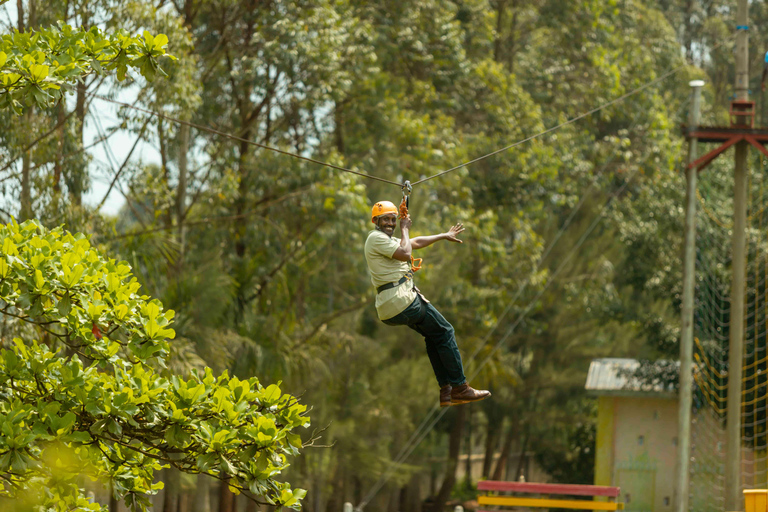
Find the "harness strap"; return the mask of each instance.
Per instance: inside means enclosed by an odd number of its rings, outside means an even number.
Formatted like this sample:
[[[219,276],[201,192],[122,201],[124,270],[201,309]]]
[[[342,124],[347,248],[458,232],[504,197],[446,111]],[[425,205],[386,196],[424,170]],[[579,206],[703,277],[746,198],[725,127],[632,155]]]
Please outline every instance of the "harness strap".
[[[377,293],[380,293],[386,290],[399,286],[407,281],[412,278],[412,274],[410,273],[401,278],[398,282],[394,283],[394,282],[384,284],[384,285],[377,287]]]

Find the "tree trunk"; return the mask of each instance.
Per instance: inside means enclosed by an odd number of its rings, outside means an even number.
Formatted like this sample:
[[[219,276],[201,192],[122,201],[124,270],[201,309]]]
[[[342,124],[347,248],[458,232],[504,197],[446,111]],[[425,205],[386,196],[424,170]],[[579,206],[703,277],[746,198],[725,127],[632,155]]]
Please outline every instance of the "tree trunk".
[[[57,123],[59,127],[57,131],[57,148],[54,166],[53,185],[54,195],[57,202],[60,196],[61,188],[60,184],[61,180],[64,152],[65,125],[66,105],[66,96],[63,96],[59,102],[57,109]]]
[[[500,455],[493,473],[492,480],[502,480],[507,464],[513,441],[517,437],[519,430],[519,424],[517,420],[513,418],[509,426]]]
[[[178,495],[178,512],[189,512],[189,497],[187,493],[185,493],[180,487]]]
[[[246,292],[248,285],[251,281],[247,268],[246,253],[246,245],[247,223],[242,220],[235,223],[235,235],[234,246],[237,259],[236,272],[239,273],[236,294],[235,327],[239,326],[245,314],[246,302]],[[241,142],[238,163],[239,182],[237,196],[235,203],[235,215],[239,218],[243,215],[246,209],[249,184],[248,158],[250,147],[246,142]],[[247,141],[251,136],[250,130],[246,130],[242,137]]]
[[[162,119],[158,119],[158,129],[157,129],[160,152],[163,177],[163,184],[167,192],[169,189],[169,180],[168,157],[166,136]],[[171,208],[168,208],[163,216],[165,228],[168,229],[172,228],[173,214]]]
[[[179,266],[183,265],[185,249],[185,240],[184,215],[186,204],[186,193],[187,185],[188,163],[187,154],[189,146],[189,138],[190,126],[183,124],[180,127],[180,142],[178,164],[178,170],[179,174],[177,190],[176,210],[178,237],[178,241],[180,249]]]
[[[229,490],[228,483],[228,479],[221,481],[220,485],[219,502],[219,512],[234,512],[234,494]]]
[[[180,475],[179,471],[172,467],[163,470],[165,483],[164,492],[163,508],[162,512],[179,512],[178,507],[179,498],[178,500],[180,484]]]
[[[518,15],[517,0],[512,0],[512,16],[511,25],[509,29],[508,44],[508,67],[509,73],[514,73],[514,61],[516,54],[517,46],[516,34]]]
[[[504,416],[496,413],[497,408],[485,406],[484,408],[488,421],[485,443],[484,457],[483,462],[482,477],[487,478],[490,476],[494,457],[500,436],[503,431],[504,421]]]
[[[18,28],[19,32],[25,32],[24,15],[24,7],[23,0],[17,0],[17,18]]]
[[[23,221],[31,219],[33,215],[32,211],[31,188],[31,158],[32,150],[31,148],[23,152],[22,159],[21,189],[20,206],[21,208],[19,217]],[[32,134],[33,109],[31,107],[22,118],[26,133]],[[25,140],[25,145],[28,143]]]
[[[112,485],[110,483],[109,492],[109,501],[108,508],[109,512],[118,512],[119,508],[119,503],[115,496],[114,495],[114,490]]]
[[[497,0],[496,13],[496,30],[494,42],[494,61],[501,62],[502,41],[503,21],[506,8],[506,0]]]
[[[37,25],[37,17],[36,0],[29,0],[29,10],[28,27],[30,30],[34,29]]]
[[[76,91],[75,116],[77,121],[76,124],[76,134],[78,142],[81,146],[84,144],[84,122],[86,114],[86,110],[85,106],[87,89],[84,80],[77,82]],[[71,176],[67,183],[71,199],[74,205],[78,207],[82,205],[83,183],[84,181],[82,176]],[[73,172],[84,173],[84,169],[73,170]]]
[[[421,512],[421,498],[420,494],[421,486],[421,481],[422,475],[418,473],[412,475],[411,479],[406,488],[406,496],[403,509],[402,507],[403,512]]]
[[[456,471],[458,463],[465,413],[466,415],[466,407],[457,407],[456,412],[453,429],[451,431],[449,441],[449,451],[444,479],[440,489],[433,504],[432,512],[442,512],[455,484],[456,478]]]
[[[192,506],[192,512],[211,512],[210,501],[210,477],[203,474],[198,474],[197,477],[195,495],[195,499]]]
[[[467,404],[466,411],[467,420],[466,437],[466,449],[465,449],[467,456],[465,467],[465,478],[467,482],[472,482],[472,462],[471,458],[472,454],[472,411],[471,404]]]
[[[345,147],[344,143],[343,130],[343,103],[339,102],[336,102],[334,114],[334,136],[336,148],[339,154],[343,155]]]
[[[686,4],[685,13],[685,22],[684,29],[685,33],[684,38],[684,45],[687,59],[693,59],[693,54],[692,50],[693,42],[693,8],[694,0],[688,0]]]
[[[395,487],[390,490],[388,504],[387,508],[387,512],[397,512],[401,509],[399,508],[400,502],[400,487]],[[322,512],[317,510],[314,512]],[[337,512],[335,511],[327,511],[330,512]]]
[[[518,464],[516,472],[514,476],[513,480],[517,482],[520,477],[524,466],[524,460],[525,462],[527,448],[530,436],[530,429],[528,425],[526,425],[525,430],[523,441],[521,444],[520,454],[518,460]]]

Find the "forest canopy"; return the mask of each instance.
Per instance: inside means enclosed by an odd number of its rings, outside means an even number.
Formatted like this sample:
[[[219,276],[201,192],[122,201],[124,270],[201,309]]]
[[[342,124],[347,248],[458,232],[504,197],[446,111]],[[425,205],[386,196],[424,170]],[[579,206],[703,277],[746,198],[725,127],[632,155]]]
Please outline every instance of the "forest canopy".
[[[259,433],[222,426],[236,420],[216,411],[224,433],[174,429],[170,405],[155,414],[161,434],[149,456],[130,453],[105,440],[128,470],[88,451],[100,467],[98,484],[71,481],[106,504],[111,489],[130,498],[164,482],[154,507],[165,512],[233,512],[242,498],[204,474],[192,477],[179,471],[226,472],[237,486],[283,501],[282,487],[248,488],[264,472],[281,469],[282,479],[308,492],[302,506],[309,512],[336,512],[371,497],[366,509],[441,512],[448,501],[472,498],[472,482],[483,476],[515,480],[535,460],[562,483],[592,483],[596,402],[583,391],[588,364],[596,357],[675,359],[678,349],[685,148],[680,129],[689,109],[689,79],[704,78],[703,124],[727,124],[733,76],[735,1],[455,0],[312,1],[192,0],[0,0],[0,218],[19,251],[44,251],[32,239],[69,249],[43,256],[39,285],[30,259],[8,305],[43,321],[31,324],[5,314],[0,342],[11,359],[43,358],[59,369],[102,381],[104,391],[140,367],[148,386],[178,408],[190,390],[206,389],[199,407],[215,408],[215,390],[232,394],[233,411],[276,439],[260,469],[230,453],[217,460],[199,459],[200,450],[222,440],[247,444]],[[411,196],[412,236],[444,232],[457,221],[465,224],[464,244],[427,247],[416,283],[454,326],[472,385],[493,390],[493,401],[450,410],[433,424],[402,466],[397,457],[437,402],[437,388],[420,337],[379,323],[363,252],[373,202],[402,198],[399,187],[271,152],[248,142],[270,146],[397,183],[417,181],[535,135],[594,110],[577,121],[415,187]],[[327,448],[304,451],[288,469],[286,456],[299,448],[294,432],[303,414],[264,425],[268,406],[236,412],[237,404],[265,401],[276,385],[289,408],[309,406]],[[121,286],[142,286],[122,320],[109,280],[97,279],[66,307],[65,259],[78,247]],[[732,188],[724,160],[701,176],[702,198],[714,220],[728,218]],[[87,410],[70,425],[65,407],[48,414],[31,400],[21,408],[44,419],[49,443],[106,418]],[[750,90],[759,92],[768,11],[762,2],[750,5]],[[727,264],[725,229],[714,222],[702,226],[702,257]],[[760,211],[762,174],[753,173],[753,211]],[[457,466],[480,455],[483,468],[462,467],[466,482],[457,481]],[[130,414],[113,418],[124,434],[135,432]],[[728,271],[714,264],[712,289],[719,291]],[[73,347],[48,331],[71,329]],[[150,335],[144,327],[152,311],[159,330]],[[174,310],[172,338],[169,319],[158,303]],[[123,368],[120,373],[100,373],[101,365]],[[114,439],[108,420],[99,434]],[[198,455],[181,459],[179,445]],[[2,250],[9,269],[17,260]]]

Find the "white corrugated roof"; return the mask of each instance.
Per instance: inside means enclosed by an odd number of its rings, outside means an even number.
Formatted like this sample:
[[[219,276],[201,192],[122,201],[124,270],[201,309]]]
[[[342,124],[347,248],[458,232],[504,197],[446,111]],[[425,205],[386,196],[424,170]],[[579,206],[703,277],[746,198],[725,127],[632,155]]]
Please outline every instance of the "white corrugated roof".
[[[591,362],[585,386],[586,390],[599,395],[660,395],[672,397],[677,393],[670,387],[666,387],[661,383],[648,383],[632,377],[632,372],[638,369],[641,363],[637,359],[619,358],[601,358]]]

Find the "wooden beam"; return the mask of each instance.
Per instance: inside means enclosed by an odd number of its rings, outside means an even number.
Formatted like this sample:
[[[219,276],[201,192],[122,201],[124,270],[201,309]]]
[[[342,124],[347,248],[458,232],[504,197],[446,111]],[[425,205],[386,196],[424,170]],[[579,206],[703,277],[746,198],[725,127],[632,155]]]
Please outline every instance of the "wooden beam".
[[[613,502],[603,502],[580,500],[561,500],[542,498],[493,497],[485,496],[478,497],[478,505],[492,505],[507,506],[524,507],[572,509],[583,510],[604,510],[608,511],[623,510],[625,504]]]
[[[694,168],[699,171],[705,167],[720,154],[733,145],[744,139],[744,135],[736,135],[717,148],[711,151],[688,165],[688,168]]]
[[[768,156],[768,150],[759,142],[752,136],[751,135],[747,135],[746,137],[745,135],[745,140],[760,151],[765,155]]]
[[[477,482],[477,489],[480,491],[502,491],[526,493],[547,494],[553,494],[577,496],[597,496],[618,497],[620,494],[620,488],[616,487],[589,485],[565,484],[554,484],[519,482],[513,482],[486,480]]]

